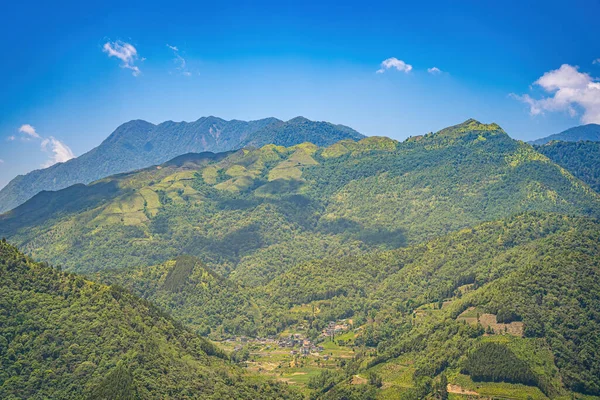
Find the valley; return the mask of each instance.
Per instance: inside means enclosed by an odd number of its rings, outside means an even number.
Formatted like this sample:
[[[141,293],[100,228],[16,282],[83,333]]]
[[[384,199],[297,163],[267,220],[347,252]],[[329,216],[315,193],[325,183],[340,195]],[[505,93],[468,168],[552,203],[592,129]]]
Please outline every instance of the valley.
[[[571,164],[558,165],[530,145],[510,138],[498,125],[470,121],[402,142],[380,137],[344,140],[323,148],[307,142],[286,147],[271,145],[221,153],[186,154],[159,165],[52,192],[42,192],[0,218],[0,234],[59,276],[73,277],[119,296],[128,296],[154,308],[185,334],[198,339],[222,360],[209,370],[227,370],[241,386],[228,384],[221,389],[241,398],[257,388],[264,398],[348,399],[490,398],[529,399],[593,398],[600,395],[600,303],[596,295],[600,292],[600,194],[570,172]],[[153,370],[132,351],[103,364],[88,356],[97,379],[122,379],[119,365],[132,371],[123,390],[141,392]],[[8,347],[2,358],[8,374],[2,380],[5,393],[16,393],[11,378],[34,373],[17,368],[27,356],[17,344],[26,339],[25,332],[8,331],[3,334]],[[77,368],[61,348],[57,350],[69,369]],[[89,393],[96,393],[96,377],[87,382]],[[194,356],[177,350],[182,358],[194,364]],[[46,266],[59,264],[64,272]]]
[[[598,44],[599,0],[370,2],[307,1],[56,2],[4,1],[1,8],[0,117],[0,400],[600,400],[600,52]]]

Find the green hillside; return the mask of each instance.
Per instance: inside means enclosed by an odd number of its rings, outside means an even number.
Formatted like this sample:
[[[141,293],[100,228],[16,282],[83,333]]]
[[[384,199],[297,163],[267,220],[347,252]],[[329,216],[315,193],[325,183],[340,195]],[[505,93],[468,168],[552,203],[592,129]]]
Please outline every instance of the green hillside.
[[[129,399],[198,398],[206,399],[243,398],[252,399],[297,398],[283,385],[248,377],[227,361],[227,357],[211,343],[195,335],[151,304],[132,295],[122,289],[93,283],[79,276],[65,273],[41,263],[35,263],[2,240],[0,247],[0,397],[4,399],[30,398],[83,399]]]
[[[245,335],[256,336],[261,326],[261,312],[254,304],[250,295],[242,290],[234,283],[207,269],[199,259],[189,256],[181,256],[176,259],[154,266],[148,266],[117,270],[110,270],[98,275],[96,279],[124,286],[162,308],[170,311],[173,316],[200,334],[218,339],[232,335]]]
[[[470,121],[400,143],[384,137],[340,141],[325,148],[308,143],[287,147],[272,145],[224,153],[187,154],[157,166],[58,191],[41,193],[0,218],[0,234],[33,256],[111,286],[105,286],[34,263],[6,244],[3,248],[28,271],[43,274],[43,279],[21,279],[10,270],[2,290],[26,281],[3,297],[3,309],[20,311],[3,315],[11,330],[23,329],[38,303],[29,308],[22,302],[41,285],[52,285],[38,316],[65,309],[77,311],[43,323],[73,328],[59,337],[85,337],[87,359],[95,365],[90,376],[63,372],[60,383],[46,386],[69,393],[69,385],[81,385],[89,393],[110,397],[111,389],[168,395],[170,390],[196,390],[197,375],[216,384],[201,387],[210,396],[243,398],[257,392],[268,398],[285,387],[247,377],[225,360],[224,354],[195,333],[213,339],[246,369],[297,385],[308,398],[337,399],[413,399],[469,396],[534,399],[600,396],[600,262],[600,195],[569,172],[579,173],[575,163],[559,165],[530,145],[512,139],[497,125]],[[28,371],[76,371],[69,354],[59,353],[60,364],[45,365],[56,359],[36,352],[46,346],[32,335],[18,342],[7,340],[2,379],[7,394],[24,397],[17,387],[37,390]],[[317,355],[299,355],[275,342],[296,334],[323,348]],[[19,369],[22,364],[7,351],[23,351],[31,370]],[[161,343],[147,355],[145,340]],[[15,344],[30,339],[28,352]],[[129,326],[133,313],[146,313]],[[124,332],[126,339],[113,340],[115,332]],[[65,296],[63,286],[79,292]],[[89,341],[107,348],[95,351]],[[173,315],[173,321],[151,304]],[[333,335],[328,331],[339,324],[339,332]]]
[[[390,392],[401,391],[411,398],[420,398],[434,389],[436,380],[443,371],[452,384],[478,386],[499,396],[503,390],[517,391],[523,399],[536,391],[526,387],[537,387],[539,398],[564,396],[567,390],[600,396],[600,303],[596,295],[600,290],[600,225],[592,220],[534,213],[479,225],[423,244],[386,252],[378,252],[363,256],[315,261],[299,265],[268,284],[263,290],[262,301],[283,314],[298,304],[308,304],[307,310],[318,309],[317,315],[308,312],[300,317],[315,327],[324,326],[327,320],[350,317],[361,330],[354,343],[376,349],[375,353],[367,353],[351,373],[366,376],[370,370],[382,375]],[[495,343],[501,348],[480,351],[501,352],[509,357],[504,364],[499,358],[471,352],[487,343]],[[509,382],[498,387],[472,383],[468,376],[475,382]]]
[[[355,363],[345,363],[329,376],[309,385],[314,394],[322,390],[323,398],[342,398],[350,393],[367,396],[373,390],[348,383],[356,376],[368,377],[372,373],[382,378],[383,388],[374,391],[382,398],[424,398],[427,393],[435,393],[442,372],[450,384],[485,395],[520,399],[535,398],[560,398],[572,392],[600,396],[600,304],[597,295],[600,291],[600,224],[594,219],[539,213],[525,213],[505,219],[486,223],[406,248],[300,263],[265,285],[248,288],[239,287],[207,270],[196,259],[185,257],[157,266],[101,274],[132,289],[169,310],[180,320],[216,339],[242,335],[257,337],[285,332],[299,332],[329,348],[339,346],[320,335],[330,321],[351,320],[353,329],[339,336],[355,354]],[[507,355],[503,361],[496,353]]]
[[[573,142],[552,141],[544,145],[535,146],[536,150],[564,168],[598,192],[600,192],[600,142],[585,141]]]
[[[63,266],[71,271],[90,272],[106,269],[160,264],[184,253],[199,257],[209,268],[244,285],[257,285],[268,281],[298,262],[319,258],[357,254],[372,248],[393,248],[421,242],[483,221],[492,220],[531,210],[600,216],[600,196],[529,145],[511,139],[495,124],[486,125],[470,120],[462,124],[400,143],[387,138],[370,137],[357,142],[346,140],[325,148],[304,144],[286,148],[272,145],[229,153],[192,155],[164,165],[108,178],[87,186],[75,186],[55,193],[43,192],[16,209],[0,217],[0,233],[35,257]]]

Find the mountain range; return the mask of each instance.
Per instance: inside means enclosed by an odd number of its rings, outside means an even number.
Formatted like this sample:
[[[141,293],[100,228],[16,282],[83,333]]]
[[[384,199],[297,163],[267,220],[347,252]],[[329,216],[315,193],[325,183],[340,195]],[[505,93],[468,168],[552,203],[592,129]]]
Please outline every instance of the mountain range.
[[[296,119],[285,123],[275,121],[243,138],[240,150],[183,154],[162,163],[54,191],[42,191],[0,217],[0,235],[28,255],[3,242],[0,246],[2,308],[16,311],[0,314],[0,395],[24,397],[39,390],[45,397],[58,397],[79,384],[90,398],[142,397],[179,397],[350,399],[498,398],[531,399],[596,398],[600,397],[600,195],[597,190],[596,142],[530,144],[512,139],[499,125],[472,120],[400,142],[384,137],[359,137],[344,127],[327,125],[318,131],[334,143],[317,143],[311,121]],[[322,347],[320,355],[301,355],[275,344],[299,336]]]
[[[268,279],[294,262],[341,252],[355,252],[374,247],[394,247],[419,242],[478,223],[532,210],[595,216],[600,216],[599,194],[526,144],[512,139],[497,125],[469,120],[462,124],[400,143],[388,138],[370,137],[358,141],[344,140],[325,148],[308,143],[288,147],[271,145],[229,153],[185,155],[163,165],[103,179],[87,186],[77,185],[55,192],[42,192],[20,206],[0,217],[0,233],[35,257],[78,272],[100,270],[110,265],[114,268],[156,264],[181,254],[198,256],[217,273],[238,275],[246,283]]]
[[[365,136],[345,126],[313,121],[300,117],[284,122],[275,118],[268,118],[250,122],[235,120],[227,121],[210,115],[191,123],[167,121],[157,125],[141,120],[134,120],[121,125],[97,147],[74,159],[23,175],[17,176],[0,191],[0,213],[7,211],[21,204],[41,191],[54,191],[79,183],[85,184],[118,173],[126,172],[163,163],[183,153],[208,151],[219,152],[237,149],[246,146],[262,146],[268,144],[274,144],[288,146],[308,141],[320,146],[332,144],[343,139],[359,139]]]

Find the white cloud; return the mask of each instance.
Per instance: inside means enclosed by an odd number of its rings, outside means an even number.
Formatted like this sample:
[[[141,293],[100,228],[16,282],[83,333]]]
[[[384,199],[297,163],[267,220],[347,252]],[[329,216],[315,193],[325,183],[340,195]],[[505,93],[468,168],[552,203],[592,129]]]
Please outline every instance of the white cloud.
[[[596,59],[591,63],[596,64],[600,64],[600,58]]]
[[[31,138],[40,138],[39,134],[38,134],[33,126],[29,124],[24,124],[19,128],[19,132],[20,132],[27,135]]]
[[[512,97],[525,103],[529,106],[531,115],[537,115],[549,112],[566,111],[573,117],[577,116],[580,108],[583,112],[580,119],[582,123],[600,123],[600,84],[599,79],[593,77],[587,73],[580,72],[577,66],[564,64],[558,69],[547,72],[533,83],[551,95],[537,99],[527,94],[521,95],[511,94]]]
[[[138,54],[136,48],[132,45],[128,43],[120,41],[116,41],[114,42],[108,42],[104,44],[103,48],[103,52],[107,53],[109,57],[115,57],[121,60],[123,63],[120,67],[125,68],[132,70],[133,76],[139,76],[141,73],[140,69],[134,65],[138,58]]]
[[[48,160],[43,166],[45,168],[53,165],[57,163],[65,162],[75,157],[73,153],[69,147],[65,144],[51,136],[45,139],[41,143],[41,147],[43,151],[51,153]]]
[[[192,75],[187,66],[187,64],[186,59],[182,56],[180,54],[178,47],[167,44],[166,45],[167,47],[173,51],[175,57],[173,60],[176,66],[176,69],[180,74],[188,77]]]
[[[442,72],[439,68],[435,67],[432,67],[427,69],[427,72],[433,75],[437,75],[442,73]]]
[[[12,141],[16,140],[16,136],[12,135],[7,138],[8,141]]]
[[[375,72],[379,73],[383,73],[387,70],[393,68],[403,72],[408,73],[413,69],[412,65],[405,63],[405,62],[394,57],[392,57],[385,60],[381,63],[381,68]]]
[[[65,144],[52,136],[45,138],[40,136],[37,132],[34,127],[29,124],[24,124],[19,129],[20,132],[26,135],[27,140],[35,139],[37,140],[41,140],[40,145],[43,152],[50,153],[48,161],[41,166],[45,168],[60,162],[65,162],[75,157],[71,149]],[[14,135],[8,137],[9,142],[16,139]]]
[[[4,162],[4,160],[2,159],[0,159],[0,164],[3,164]]]

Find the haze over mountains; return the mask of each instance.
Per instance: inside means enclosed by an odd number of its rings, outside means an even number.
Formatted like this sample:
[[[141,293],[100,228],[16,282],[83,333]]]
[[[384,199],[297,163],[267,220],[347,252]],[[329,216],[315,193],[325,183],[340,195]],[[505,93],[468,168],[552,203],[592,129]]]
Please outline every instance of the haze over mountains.
[[[219,152],[236,149],[250,145],[259,147],[270,143],[287,146],[309,141],[321,146],[332,144],[343,139],[359,139],[364,136],[345,126],[313,121],[300,117],[284,122],[272,117],[255,121],[224,120],[213,116],[201,118],[194,122],[176,122],[168,121],[157,125],[141,120],[134,120],[121,125],[99,146],[76,158],[45,169],[33,171],[25,175],[18,176],[0,191],[0,214],[17,206],[43,190],[59,190],[78,183],[85,184],[117,173],[126,172],[165,162],[181,154],[206,151]]]

